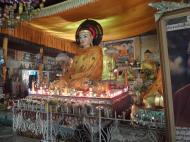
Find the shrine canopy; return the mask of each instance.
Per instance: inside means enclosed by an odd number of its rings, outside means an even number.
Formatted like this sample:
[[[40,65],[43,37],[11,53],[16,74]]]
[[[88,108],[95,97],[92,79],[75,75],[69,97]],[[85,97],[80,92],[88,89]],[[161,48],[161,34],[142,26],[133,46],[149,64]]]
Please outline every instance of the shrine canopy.
[[[148,6],[149,3],[154,2],[158,2],[161,0],[68,0],[57,4],[47,6],[41,10],[39,15],[30,21],[24,22],[17,28],[13,30],[1,29],[0,33],[5,33],[17,38],[21,39],[41,45],[58,49],[64,51],[74,53],[76,45],[74,44],[75,40],[75,32],[80,23],[86,19],[93,19],[98,21],[102,25],[104,32],[103,41],[107,41],[125,38],[136,36],[150,31],[155,30],[156,24],[155,25],[154,15],[156,11],[152,8]]]

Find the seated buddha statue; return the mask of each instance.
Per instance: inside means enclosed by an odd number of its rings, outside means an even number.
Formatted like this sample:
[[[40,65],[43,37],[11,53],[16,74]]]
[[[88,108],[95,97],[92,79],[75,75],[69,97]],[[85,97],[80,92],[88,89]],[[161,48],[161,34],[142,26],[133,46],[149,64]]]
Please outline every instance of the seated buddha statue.
[[[150,83],[154,81],[156,78],[157,72],[157,68],[156,64],[153,60],[151,56],[152,56],[152,52],[150,50],[146,50],[144,53],[144,60],[141,65],[141,71],[143,74],[142,73],[143,82],[148,84],[151,85]]]
[[[143,100],[143,104],[148,108],[152,108],[156,106],[159,107],[163,107],[163,91],[162,78],[161,69],[160,67],[158,68],[155,62],[151,57],[152,53],[151,51],[147,50],[144,53],[144,61],[141,66],[143,74],[143,81],[145,85],[146,83],[146,89],[145,91],[141,93],[141,97]]]
[[[102,28],[100,24],[93,20],[86,20],[79,26],[76,32],[76,42],[79,46],[77,49],[76,55],[74,57],[71,66],[61,79],[56,82],[55,82],[49,87],[56,87],[58,88],[69,87],[77,89],[82,89],[84,90],[88,88],[87,83],[89,80],[96,81],[101,80],[102,73],[103,69],[103,57],[102,48],[98,46],[102,39],[103,32]]]

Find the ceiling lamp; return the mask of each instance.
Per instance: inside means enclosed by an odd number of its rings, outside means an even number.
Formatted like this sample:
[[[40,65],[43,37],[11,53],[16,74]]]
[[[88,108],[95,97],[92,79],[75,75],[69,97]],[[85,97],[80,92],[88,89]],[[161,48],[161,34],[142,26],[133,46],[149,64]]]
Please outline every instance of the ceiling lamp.
[[[14,28],[18,26],[22,21],[31,20],[34,15],[38,14],[39,11],[44,5],[45,0],[0,0],[0,28]]]

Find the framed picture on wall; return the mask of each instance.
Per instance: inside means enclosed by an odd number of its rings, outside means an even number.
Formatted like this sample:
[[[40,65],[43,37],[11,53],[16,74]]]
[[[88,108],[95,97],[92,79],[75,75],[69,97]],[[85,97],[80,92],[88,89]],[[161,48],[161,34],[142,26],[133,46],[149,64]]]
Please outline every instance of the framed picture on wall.
[[[109,48],[113,48],[117,50],[118,50],[117,62],[133,61],[134,60],[135,52],[134,38],[129,38],[127,39],[117,40],[105,42],[103,44],[104,47]]]
[[[169,12],[163,16],[161,18],[159,22],[159,33],[161,49],[161,63],[163,71],[164,91],[166,99],[165,104],[167,111],[167,120],[169,128],[170,136],[170,141],[190,141],[190,9],[183,9],[180,10]]]

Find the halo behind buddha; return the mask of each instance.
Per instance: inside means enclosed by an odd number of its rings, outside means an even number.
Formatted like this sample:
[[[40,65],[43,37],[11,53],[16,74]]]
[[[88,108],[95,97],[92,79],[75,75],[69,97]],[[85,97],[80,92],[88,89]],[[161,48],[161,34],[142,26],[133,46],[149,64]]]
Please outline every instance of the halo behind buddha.
[[[81,23],[76,32],[75,39],[76,37],[76,43],[79,44],[80,44],[79,35],[80,31],[85,30],[86,30],[90,31],[93,37],[93,45],[99,45],[102,40],[103,34],[103,30],[101,25],[97,22],[93,20],[88,20],[88,19],[86,20],[82,23]]]

